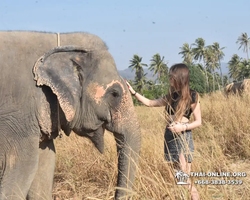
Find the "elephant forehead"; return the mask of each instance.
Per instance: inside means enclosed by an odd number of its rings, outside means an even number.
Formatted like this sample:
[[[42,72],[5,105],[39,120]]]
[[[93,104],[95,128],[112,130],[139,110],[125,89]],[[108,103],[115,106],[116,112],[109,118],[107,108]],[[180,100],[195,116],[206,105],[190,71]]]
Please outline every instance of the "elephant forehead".
[[[95,100],[95,102],[99,104],[101,101],[101,99],[105,94],[108,88],[112,87],[113,85],[117,83],[120,84],[123,90],[123,94],[124,92],[125,91],[123,86],[120,81],[116,80],[114,80],[105,86],[101,85],[96,82],[90,83],[88,87],[87,86],[87,91],[91,98]]]
[[[104,87],[99,85],[98,83],[94,82],[95,83],[90,83],[88,87],[87,86],[87,91],[91,98],[95,100],[98,103],[100,103],[101,99],[105,93],[105,91]]]

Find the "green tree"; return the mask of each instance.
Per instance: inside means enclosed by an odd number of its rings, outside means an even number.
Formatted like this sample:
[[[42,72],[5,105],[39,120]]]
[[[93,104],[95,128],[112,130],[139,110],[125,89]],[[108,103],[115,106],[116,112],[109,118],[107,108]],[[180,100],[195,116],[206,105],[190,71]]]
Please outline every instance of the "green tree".
[[[142,90],[145,89],[146,84],[147,82],[147,78],[146,77],[147,73],[143,73],[140,78],[136,77],[135,82],[136,91],[137,91],[142,94]]]
[[[213,88],[214,83],[214,79],[213,75],[210,70],[210,69],[207,70],[208,82],[210,90],[212,88]],[[209,90],[209,92],[210,92],[210,91]]]
[[[157,98],[156,95],[155,89],[153,90],[143,90],[143,93],[144,97],[148,98],[149,99],[156,99]]]
[[[142,63],[142,57],[141,57],[136,54],[135,54],[131,60],[130,59],[130,63],[129,68],[132,68],[132,72],[135,68],[136,72],[136,79],[139,79],[140,80],[143,76],[144,73],[143,66],[146,66],[147,68],[147,64]]]
[[[206,78],[207,86],[207,91],[209,91],[209,87],[208,78],[206,67],[205,58],[206,50],[205,41],[203,38],[199,38],[195,40],[195,43],[191,44],[195,46],[196,47],[192,49],[194,55],[194,59],[198,61],[204,60],[203,61],[204,65],[203,66]]]
[[[239,63],[238,67],[239,65],[239,72],[238,77],[240,80],[244,80],[245,78],[249,78],[250,76],[250,60],[244,59]]]
[[[229,85],[229,79],[227,75],[223,75],[223,80],[225,87],[228,83]]]
[[[204,73],[205,76],[205,72],[202,64],[198,63],[196,66]]]
[[[215,91],[215,68],[216,70],[219,66],[217,55],[216,56],[215,50],[214,50],[212,45],[209,45],[206,50],[205,53],[204,57],[205,57],[206,66],[208,66],[205,68],[209,69],[209,72],[212,73],[213,85],[212,83],[213,87],[213,91]]]
[[[205,93],[206,91],[206,79],[205,75],[198,65],[191,64],[193,65],[188,65],[190,76],[190,88],[194,89],[195,90],[200,93]]]
[[[157,98],[161,96],[161,97],[166,95],[168,92],[170,83],[169,85],[169,75],[168,71],[165,71],[165,72],[164,76],[161,76],[159,82],[161,83],[158,85],[158,89]]]
[[[153,90],[154,88],[154,81],[150,79],[150,81],[149,79],[146,83],[147,90]]]
[[[217,88],[216,86],[215,90],[221,90],[220,85],[221,81],[222,83],[221,78],[218,72],[215,72],[214,74],[215,80],[217,84]]]
[[[223,51],[222,50],[226,48],[224,47],[220,47],[219,43],[218,42],[214,42],[212,46],[212,50],[213,49],[218,61],[219,65],[220,73],[222,84],[223,88],[224,86],[222,75],[221,62],[220,62],[223,58],[225,55]]]
[[[229,74],[230,78],[233,78],[233,80],[238,80],[240,69],[239,70],[239,65],[241,61],[241,58],[236,54],[234,54],[231,58],[229,62],[228,61],[229,67],[228,65],[229,70]]]
[[[160,54],[158,53],[154,55],[153,55],[152,59],[149,61],[151,61],[149,69],[150,71],[154,71],[154,75],[157,74],[158,74],[158,78],[159,80],[162,74],[164,70],[165,71],[167,67],[167,63],[164,62],[164,56],[161,58]]]
[[[188,65],[191,65],[193,62],[193,56],[192,45],[187,44],[189,43],[184,43],[182,47],[180,47],[181,51],[181,52],[178,53],[181,54],[183,59],[184,59],[183,62]]]
[[[243,52],[246,52],[247,54],[247,60],[249,60],[248,51],[248,50],[250,47],[250,39],[247,34],[248,33],[242,33],[238,38],[236,42],[237,43],[241,44],[240,45],[239,49],[241,49],[243,46]]]

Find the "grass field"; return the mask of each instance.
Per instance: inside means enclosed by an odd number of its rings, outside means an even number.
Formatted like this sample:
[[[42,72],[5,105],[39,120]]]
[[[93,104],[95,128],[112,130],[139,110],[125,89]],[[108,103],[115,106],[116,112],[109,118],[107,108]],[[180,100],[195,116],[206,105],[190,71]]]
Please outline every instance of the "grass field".
[[[206,95],[201,98],[202,119],[202,126],[193,131],[193,136],[195,149],[194,158],[191,171],[196,172],[243,172],[247,173],[247,177],[222,177],[218,178],[204,177],[203,180],[242,180],[244,184],[238,185],[199,185],[195,184],[201,199],[206,200],[249,200],[250,198],[250,130],[250,96],[224,98],[223,94],[217,93],[216,94]],[[105,136],[105,150],[103,155],[98,152],[94,147],[90,141],[85,138],[81,138],[72,133],[70,137],[65,136],[61,139],[56,139],[57,159],[55,177],[54,189],[53,193],[56,199],[72,199],[76,200],[89,199],[113,199],[116,182],[117,170],[117,164],[116,145],[112,134],[106,131]],[[134,187],[134,195],[132,199],[144,200],[179,199],[191,199],[187,190],[181,186],[176,185],[169,172],[172,168],[164,161],[164,143],[163,138],[165,126],[165,121],[163,115],[164,108],[150,108],[142,106],[136,108],[141,128],[142,136],[142,145],[139,164]],[[192,177],[192,181],[203,179],[199,177]]]

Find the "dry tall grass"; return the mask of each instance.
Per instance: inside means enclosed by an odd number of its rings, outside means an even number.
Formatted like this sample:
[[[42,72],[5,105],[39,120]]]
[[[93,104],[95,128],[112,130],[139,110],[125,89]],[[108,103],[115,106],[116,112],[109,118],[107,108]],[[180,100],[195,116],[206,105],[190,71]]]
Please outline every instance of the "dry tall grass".
[[[250,176],[250,164],[249,160],[250,154],[250,97],[246,96],[241,97],[231,96],[228,99],[218,92],[217,94],[207,95],[201,98],[201,102],[203,125],[193,131],[194,144],[195,148],[194,159],[191,172],[245,172]],[[114,139],[111,133],[105,132],[105,152],[102,156],[87,139],[78,137],[73,133],[69,138],[65,137],[56,140],[57,158],[54,189],[54,196],[58,199],[113,199],[117,173],[117,164],[116,147]],[[173,169],[164,161],[164,143],[163,139],[165,124],[163,114],[163,108],[136,107],[137,112],[141,127],[142,135],[142,145],[139,165],[134,188],[135,194],[132,199],[145,200],[152,199],[156,200],[167,199],[191,199],[188,191],[182,187],[177,185],[171,177],[169,171]],[[208,178],[206,177],[202,179],[212,180],[233,179],[244,181],[242,185],[195,185],[198,191],[201,199],[208,200],[212,199],[221,200],[235,200],[240,199],[245,200],[250,199],[250,181],[249,177],[225,178]],[[192,182],[203,178],[193,177]]]

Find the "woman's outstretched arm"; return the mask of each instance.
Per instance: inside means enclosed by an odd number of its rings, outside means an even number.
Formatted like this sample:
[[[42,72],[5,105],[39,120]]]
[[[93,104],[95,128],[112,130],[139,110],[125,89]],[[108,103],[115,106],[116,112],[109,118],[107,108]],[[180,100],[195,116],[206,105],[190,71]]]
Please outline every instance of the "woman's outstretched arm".
[[[125,81],[129,89],[129,90],[134,97],[135,95],[135,98],[145,105],[151,107],[155,107],[166,106],[166,99],[164,98],[162,98],[151,100],[145,97],[134,91],[134,90],[131,86],[127,81]]]
[[[151,100],[143,96],[138,93],[134,93],[136,94],[134,95],[136,99],[143,103],[145,105],[151,107],[155,107],[166,106],[166,100],[163,98],[162,98]]]

